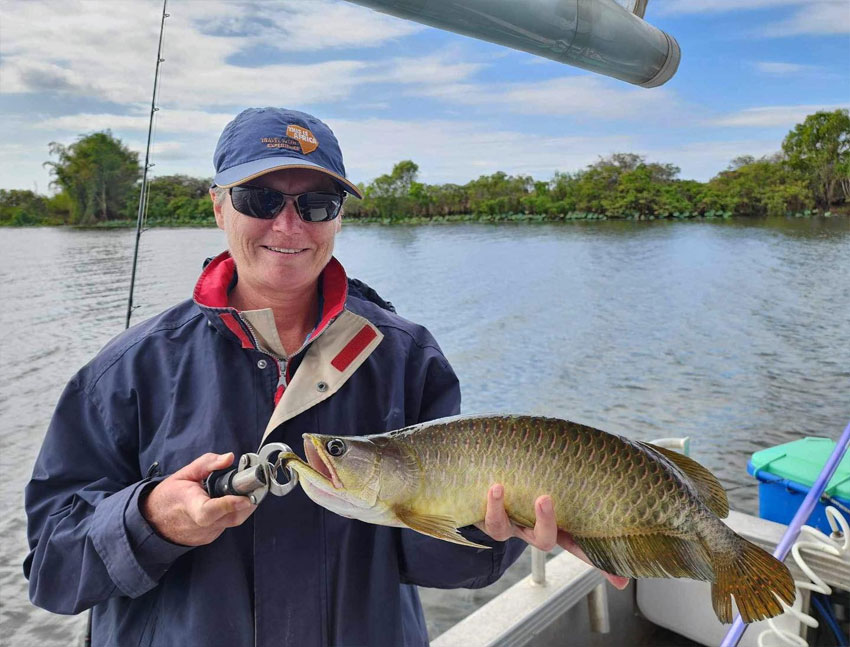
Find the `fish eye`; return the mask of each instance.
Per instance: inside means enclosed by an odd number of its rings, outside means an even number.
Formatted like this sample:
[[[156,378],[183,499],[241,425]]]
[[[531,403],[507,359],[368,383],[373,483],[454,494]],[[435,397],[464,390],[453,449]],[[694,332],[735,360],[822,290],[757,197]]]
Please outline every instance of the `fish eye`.
[[[327,442],[326,447],[329,454],[334,457],[338,457],[342,455],[346,450],[346,446],[343,440],[338,438],[334,438]]]

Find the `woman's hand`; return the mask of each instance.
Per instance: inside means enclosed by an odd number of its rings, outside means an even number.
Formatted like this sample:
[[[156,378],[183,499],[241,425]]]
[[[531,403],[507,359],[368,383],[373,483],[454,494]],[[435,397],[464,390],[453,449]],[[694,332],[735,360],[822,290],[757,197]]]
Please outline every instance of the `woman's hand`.
[[[475,525],[496,541],[504,541],[513,537],[519,537],[531,545],[546,552],[558,545],[592,566],[584,551],[574,542],[571,535],[557,527],[552,499],[547,495],[539,496],[535,502],[535,526],[531,528],[520,527],[511,522],[504,508],[504,487],[499,484],[493,484],[488,491],[487,507],[484,522]],[[601,571],[616,589],[623,589],[629,584],[629,578],[614,575]]]
[[[227,528],[237,526],[244,522],[256,508],[247,497],[231,495],[210,499],[201,482],[213,471],[225,468],[232,464],[234,457],[232,453],[220,455],[208,453],[196,459],[156,485],[140,504],[142,515],[160,536],[174,543],[186,546],[197,546],[211,543]]]

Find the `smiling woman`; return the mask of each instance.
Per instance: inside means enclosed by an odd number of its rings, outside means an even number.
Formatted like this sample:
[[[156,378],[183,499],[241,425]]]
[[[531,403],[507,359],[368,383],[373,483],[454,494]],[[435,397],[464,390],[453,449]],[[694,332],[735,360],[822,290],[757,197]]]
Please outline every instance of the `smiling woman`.
[[[280,309],[287,319],[287,331],[281,340],[288,354],[300,348],[306,335],[314,327],[319,308],[315,287],[319,276],[332,257],[335,236],[341,227],[341,217],[325,222],[307,222],[298,215],[295,200],[286,200],[285,205],[273,219],[262,219],[249,216],[236,210],[227,195],[224,201],[215,203],[215,215],[218,226],[226,232],[229,250],[235,261],[239,279],[231,294],[231,303],[240,310],[255,310],[272,304],[273,310]],[[320,171],[305,169],[288,169],[273,172],[253,180],[255,185],[275,189],[288,194],[297,194],[312,191],[334,191],[334,181]],[[298,323],[293,330],[292,305],[302,303],[310,304],[297,318]]]

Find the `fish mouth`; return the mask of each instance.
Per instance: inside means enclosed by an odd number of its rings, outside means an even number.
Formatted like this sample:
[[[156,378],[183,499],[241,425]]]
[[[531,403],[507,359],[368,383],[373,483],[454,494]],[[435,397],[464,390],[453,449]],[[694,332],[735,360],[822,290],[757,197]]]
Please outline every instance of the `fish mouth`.
[[[305,453],[309,466],[333,484],[334,489],[343,489],[344,486],[332,464],[325,450],[322,441],[310,434],[304,434],[304,445]]]

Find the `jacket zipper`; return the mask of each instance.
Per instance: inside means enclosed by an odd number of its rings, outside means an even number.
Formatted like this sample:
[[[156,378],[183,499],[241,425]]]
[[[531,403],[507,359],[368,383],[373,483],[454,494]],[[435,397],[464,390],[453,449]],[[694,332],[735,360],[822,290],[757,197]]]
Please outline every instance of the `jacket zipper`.
[[[240,319],[251,335],[253,344],[258,351],[266,355],[276,362],[279,372],[279,378],[274,390],[275,394],[280,386],[287,387],[286,372],[288,364],[288,359],[281,360],[276,356],[261,349],[258,341],[258,337],[250,322],[240,316]]]

